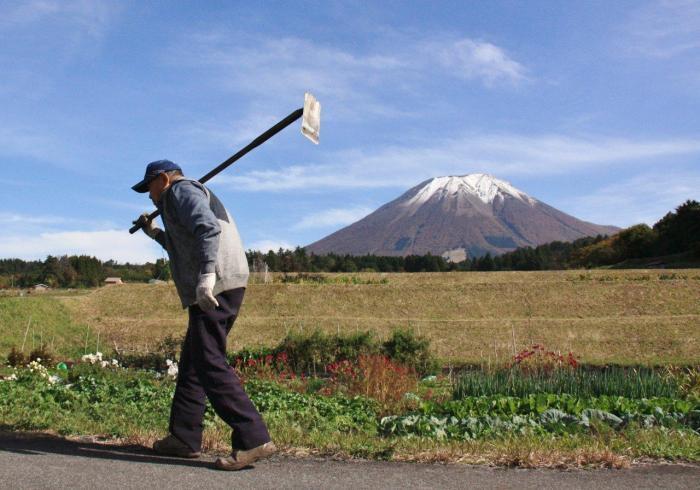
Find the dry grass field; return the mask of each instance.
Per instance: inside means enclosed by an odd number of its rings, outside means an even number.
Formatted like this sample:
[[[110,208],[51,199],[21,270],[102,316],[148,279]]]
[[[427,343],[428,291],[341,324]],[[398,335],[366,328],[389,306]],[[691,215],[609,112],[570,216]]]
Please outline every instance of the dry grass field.
[[[383,338],[395,327],[408,327],[429,338],[436,354],[447,363],[504,361],[516,351],[533,343],[541,343],[551,349],[575,352],[583,362],[633,364],[696,364],[700,362],[700,270],[597,270],[593,271],[391,274],[352,274],[355,278],[371,284],[250,284],[241,315],[230,337],[230,349],[276,344],[289,330],[309,332],[315,329],[342,333],[371,330]],[[173,286],[133,284],[101,288],[81,295],[65,296],[47,296],[43,301],[55,301],[89,337],[89,351],[100,334],[102,351],[112,348],[147,350],[165,336],[185,334],[187,316],[180,306]],[[20,316],[11,320],[19,327],[28,321]],[[332,280],[349,274],[325,275]],[[0,325],[0,333],[8,326]],[[6,314],[1,321],[9,321]]]

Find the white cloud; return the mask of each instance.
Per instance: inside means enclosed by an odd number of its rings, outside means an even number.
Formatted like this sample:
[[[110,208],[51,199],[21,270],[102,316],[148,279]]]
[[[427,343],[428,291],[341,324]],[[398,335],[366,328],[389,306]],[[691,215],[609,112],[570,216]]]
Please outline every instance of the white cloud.
[[[181,130],[183,135],[191,141],[200,141],[204,140],[224,146],[229,146],[249,143],[263,132],[279,121],[279,116],[250,113],[236,121],[235,123],[222,126],[220,122],[201,122]]]
[[[92,37],[100,37],[108,25],[113,15],[120,7],[118,2],[109,2],[101,0],[32,0],[23,2],[8,2],[0,5],[0,27],[17,27],[24,28],[28,24],[50,21],[68,25],[73,29],[78,29]]]
[[[525,67],[507,55],[504,49],[496,45],[467,38],[438,40],[434,37],[422,40],[403,38],[390,44],[385,40],[371,48],[355,51],[298,37],[271,38],[255,34],[247,35],[229,30],[210,31],[190,34],[165,54],[165,62],[173,65],[201,68],[206,66],[207,81],[218,88],[248,95],[258,114],[275,113],[275,108],[300,102],[299,95],[311,90],[321,100],[329,117],[353,121],[365,121],[369,118],[393,118],[415,116],[405,105],[399,106],[393,103],[399,93],[414,95],[422,93],[422,85],[434,82],[436,75],[461,78],[467,82],[478,81],[491,88],[499,82],[518,83],[524,79]],[[209,128],[215,137],[221,131]],[[240,126],[247,126],[245,119]]]
[[[302,102],[299,98],[305,91],[313,91],[327,107],[334,107],[334,115],[355,116],[359,113],[378,116],[395,115],[402,112],[383,104],[373,93],[372,89],[398,68],[401,63],[396,57],[373,54],[357,55],[331,46],[315,44],[308,40],[294,37],[278,38],[269,38],[258,35],[244,35],[226,30],[217,32],[210,30],[188,36],[180,45],[174,46],[166,57],[166,63],[196,67],[207,66],[208,81],[220,88],[248,95],[256,109],[255,113],[275,113],[275,108]]]
[[[351,224],[371,213],[374,209],[366,207],[357,207],[345,209],[330,209],[317,213],[306,216],[297,224],[292,228],[299,229],[306,229],[321,228],[343,226]]]
[[[278,170],[256,170],[240,175],[220,175],[215,178],[215,183],[219,185],[230,186],[240,191],[267,191],[280,192],[292,190],[303,190],[313,192],[321,192],[336,188],[360,188],[387,187],[386,182],[375,181],[370,177],[364,178],[360,175],[351,175],[351,172],[344,173],[344,168],[340,166],[324,165],[297,165]]]
[[[65,255],[85,255],[94,256],[104,261],[112,259],[120,262],[143,263],[147,261],[152,262],[161,257],[160,247],[142,233],[131,235],[126,230],[105,230],[103,231],[76,231],[44,232],[36,234],[3,234],[0,238],[0,257],[7,258],[20,258],[26,260],[42,260],[48,255],[60,256]]]
[[[266,253],[272,250],[272,251],[277,252],[281,248],[287,250],[293,250],[295,246],[285,241],[281,240],[260,240],[252,243],[246,246],[246,250],[253,250],[262,252]]]
[[[435,55],[441,64],[452,71],[457,75],[468,80],[478,79],[484,82],[487,86],[491,86],[498,82],[505,82],[516,83],[525,79],[525,68],[519,63],[509,57],[503,49],[490,43],[468,39],[463,39],[446,46],[433,44],[429,51]]]
[[[629,20],[624,29],[626,35],[624,43],[628,51],[650,57],[657,58],[671,58],[700,50],[700,3],[696,0],[663,0],[652,2],[638,9],[630,15]]]
[[[656,171],[641,174],[620,182],[607,185],[588,195],[569,199],[572,214],[582,219],[603,224],[609,224],[612,215],[624,217],[625,223],[613,223],[619,226],[629,226],[640,223],[646,223],[651,226],[667,213],[689,199],[700,200],[700,174],[689,172],[661,172]]]
[[[369,150],[349,150],[326,154],[320,158],[322,163],[284,167],[278,170],[258,170],[231,176],[217,176],[217,183],[235,186],[238,191],[277,191],[300,190],[311,192],[320,192],[341,188],[373,188],[384,187],[403,188],[414,185],[425,179],[442,175],[459,175],[476,172],[486,172],[502,177],[529,175],[563,175],[570,173],[631,164],[639,167],[656,163],[656,159],[682,155],[700,154],[700,139],[637,140],[605,137],[575,137],[563,135],[466,134],[461,137],[445,139],[422,146],[387,146]]]
[[[4,212],[0,212],[0,225],[4,226],[13,225],[43,225],[61,223],[65,222],[65,219],[61,217],[45,216],[37,216],[23,215],[18,213]]]
[[[25,24],[36,22],[59,12],[61,7],[58,1],[42,0],[35,0],[23,2],[5,3],[0,11],[1,16],[0,25]]]
[[[114,228],[114,223],[108,220],[94,220],[71,218],[53,215],[32,215],[3,210],[0,214],[0,225],[5,233],[12,233],[16,231],[27,230],[38,233],[57,226],[64,227],[67,225],[78,227],[78,226],[105,229]]]

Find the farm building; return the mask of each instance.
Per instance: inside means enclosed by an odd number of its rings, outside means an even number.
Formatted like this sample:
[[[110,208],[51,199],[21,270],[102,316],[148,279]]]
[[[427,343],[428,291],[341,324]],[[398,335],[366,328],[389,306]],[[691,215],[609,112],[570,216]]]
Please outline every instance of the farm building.
[[[33,288],[34,292],[42,292],[46,291],[51,288],[50,287],[44,284],[40,284],[36,284]]]
[[[109,277],[105,279],[105,285],[114,285],[123,284],[123,282],[120,277]]]

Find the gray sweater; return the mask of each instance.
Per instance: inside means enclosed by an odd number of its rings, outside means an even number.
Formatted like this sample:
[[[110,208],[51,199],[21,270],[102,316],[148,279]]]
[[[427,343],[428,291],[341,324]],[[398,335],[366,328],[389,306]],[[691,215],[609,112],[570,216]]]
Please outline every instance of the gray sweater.
[[[200,274],[216,273],[216,280],[213,295],[235,288],[246,287],[249,273],[246,257],[237,228],[234,221],[219,199],[200,182],[190,179],[184,178],[174,182],[163,194],[158,204],[165,230],[158,233],[154,238],[168,252],[172,274],[183,308],[190,306],[196,302],[196,287]]]

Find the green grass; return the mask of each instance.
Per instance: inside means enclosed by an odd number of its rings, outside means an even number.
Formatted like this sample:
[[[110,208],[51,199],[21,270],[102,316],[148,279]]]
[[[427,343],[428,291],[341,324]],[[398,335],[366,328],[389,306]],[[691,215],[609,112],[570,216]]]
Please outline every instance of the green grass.
[[[24,343],[24,353],[28,354],[35,348],[44,344],[54,353],[66,356],[72,356],[82,352],[85,348],[86,332],[90,343],[89,349],[94,349],[96,338],[87,331],[88,327],[72,314],[70,310],[56,297],[48,296],[0,297],[0,358],[5,358],[13,345],[19,350]]]

